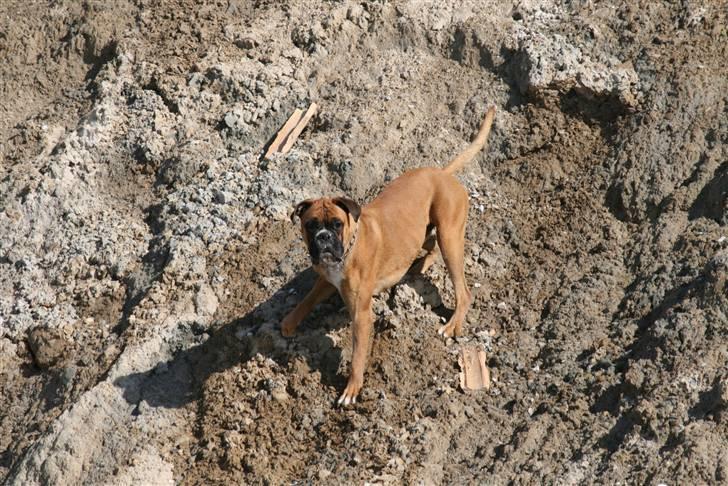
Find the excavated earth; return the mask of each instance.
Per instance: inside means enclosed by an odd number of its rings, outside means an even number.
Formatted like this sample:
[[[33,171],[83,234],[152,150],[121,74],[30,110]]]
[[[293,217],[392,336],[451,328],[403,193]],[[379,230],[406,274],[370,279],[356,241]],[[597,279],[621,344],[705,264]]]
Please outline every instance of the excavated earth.
[[[495,1],[154,0],[10,1],[0,3],[0,461],[0,478],[9,485],[164,484],[559,483],[728,484],[728,7],[724,1]],[[313,276],[298,228],[288,218],[294,204],[307,197],[345,194],[365,204],[388,182],[409,168],[442,165],[466,146],[489,105],[498,109],[488,147],[458,175],[470,194],[465,273],[475,296],[463,337],[444,340],[435,331],[452,310],[454,295],[442,261],[375,298],[376,332],[361,401],[343,409],[334,404],[344,387],[351,354],[348,314],[338,296],[318,307],[291,340],[280,337],[279,321],[311,286]],[[293,110],[314,102],[321,108],[290,153],[261,160],[261,152]],[[489,391],[463,392],[458,383],[458,353],[464,345],[485,348],[493,381]]]

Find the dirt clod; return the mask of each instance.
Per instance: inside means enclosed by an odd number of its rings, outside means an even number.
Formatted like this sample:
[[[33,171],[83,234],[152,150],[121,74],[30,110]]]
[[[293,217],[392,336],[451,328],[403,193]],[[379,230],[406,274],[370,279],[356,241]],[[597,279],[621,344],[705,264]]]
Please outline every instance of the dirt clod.
[[[68,351],[69,343],[64,337],[62,333],[52,329],[38,327],[29,332],[28,338],[28,342],[35,364],[42,369],[46,369],[62,361]]]

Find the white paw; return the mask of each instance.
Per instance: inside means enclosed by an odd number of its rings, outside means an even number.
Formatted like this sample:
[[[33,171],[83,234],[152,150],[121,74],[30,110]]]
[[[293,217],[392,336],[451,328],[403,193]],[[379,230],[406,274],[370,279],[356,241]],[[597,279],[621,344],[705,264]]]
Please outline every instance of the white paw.
[[[445,326],[441,326],[438,330],[438,335],[445,337],[452,337],[453,331],[452,333],[452,329],[447,325],[443,325]]]
[[[356,396],[352,397],[344,393],[338,400],[338,405],[348,406],[348,405],[357,403],[356,402]]]

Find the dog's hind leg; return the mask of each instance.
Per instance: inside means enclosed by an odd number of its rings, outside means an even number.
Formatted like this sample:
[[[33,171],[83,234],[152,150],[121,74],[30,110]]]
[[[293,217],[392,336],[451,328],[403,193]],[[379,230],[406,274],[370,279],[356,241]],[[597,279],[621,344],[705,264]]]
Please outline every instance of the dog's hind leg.
[[[463,205],[453,205],[449,208],[437,208],[446,214],[440,214],[438,218],[437,239],[440,250],[454,286],[456,301],[456,306],[454,314],[448,322],[438,330],[439,334],[448,337],[462,335],[462,325],[472,300],[472,295],[467,286],[464,273],[464,248],[465,226],[468,211],[467,194]]]
[[[408,273],[415,274],[424,274],[435,261],[438,255],[437,238],[434,227],[428,231],[428,234],[421,248],[426,251],[425,255],[417,259],[412,265]]]

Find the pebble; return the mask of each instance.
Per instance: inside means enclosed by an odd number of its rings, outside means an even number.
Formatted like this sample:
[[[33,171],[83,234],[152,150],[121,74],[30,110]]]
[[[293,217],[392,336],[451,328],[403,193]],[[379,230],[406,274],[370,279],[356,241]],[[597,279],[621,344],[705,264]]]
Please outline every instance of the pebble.
[[[280,403],[288,401],[289,397],[288,393],[282,388],[276,388],[271,391],[271,396],[276,402],[280,402]]]
[[[235,127],[238,120],[238,116],[232,111],[227,113],[224,117],[224,121],[226,125],[230,128],[234,128]]]
[[[226,202],[226,198],[225,193],[219,190],[215,189],[214,191],[213,189],[213,201],[216,203],[221,204],[225,204]]]

